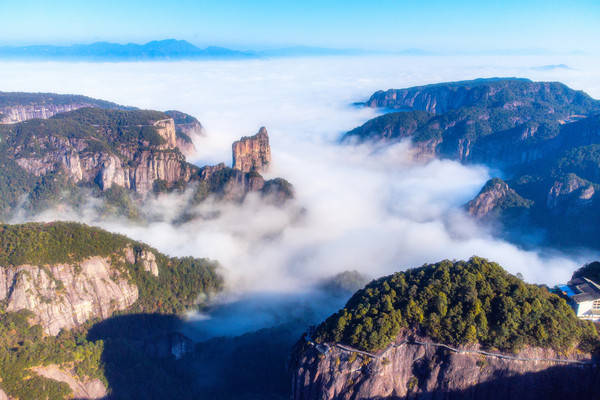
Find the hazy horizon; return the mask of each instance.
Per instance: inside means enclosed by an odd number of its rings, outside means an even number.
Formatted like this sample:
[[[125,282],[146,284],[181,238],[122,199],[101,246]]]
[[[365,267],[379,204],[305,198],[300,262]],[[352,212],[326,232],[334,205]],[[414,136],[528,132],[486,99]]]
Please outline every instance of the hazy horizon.
[[[125,2],[92,0],[84,3],[70,0],[47,3],[42,0],[9,1],[0,2],[0,15],[5,16],[0,32],[0,45],[91,43],[101,41],[124,43],[140,43],[167,38],[184,39],[201,47],[218,46],[240,49],[265,49],[295,46],[394,51],[415,48],[433,51],[498,51],[531,49],[562,53],[576,51],[598,53],[600,44],[595,38],[599,37],[600,3],[590,0],[579,0],[567,3],[534,0],[526,2],[508,1],[496,4],[464,0],[452,2],[436,1],[423,3],[383,0],[373,3],[332,0],[324,2],[309,1],[300,3],[263,0],[250,3],[234,0],[220,2],[177,0],[166,6],[159,1],[134,0]]]

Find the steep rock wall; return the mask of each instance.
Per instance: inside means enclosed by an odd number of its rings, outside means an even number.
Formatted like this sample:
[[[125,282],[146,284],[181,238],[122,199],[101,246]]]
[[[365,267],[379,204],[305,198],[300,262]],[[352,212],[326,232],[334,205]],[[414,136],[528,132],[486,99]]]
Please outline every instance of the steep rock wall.
[[[75,138],[70,139],[55,137],[41,138],[37,139],[37,144],[45,150],[42,156],[25,152],[21,153],[19,148],[16,149],[15,159],[16,163],[28,172],[36,176],[41,176],[55,170],[59,166],[72,178],[75,183],[84,182],[96,182],[104,191],[116,184],[143,194],[151,191],[156,180],[163,180],[170,184],[179,181],[187,182],[191,178],[193,166],[185,162],[185,157],[175,149],[176,144],[175,131],[171,119],[170,122],[161,122],[164,126],[157,130],[167,143],[157,149],[120,146],[119,155],[107,149],[103,150],[91,149],[83,140]]]
[[[34,322],[40,324],[49,335],[57,335],[62,328],[71,328],[81,324],[92,318],[108,318],[113,312],[126,309],[135,303],[138,298],[138,288],[129,282],[128,278],[111,264],[108,259],[100,257],[91,257],[77,264],[61,264],[46,266],[25,265],[0,267],[0,300],[5,301],[7,311],[15,311],[26,309],[34,313]]]
[[[92,379],[82,380],[72,371],[67,371],[61,368],[57,365],[50,365],[46,366],[32,368],[32,371],[41,376],[60,382],[67,383],[72,391],[72,398],[77,399],[104,399],[108,393],[106,386],[98,379]]]
[[[267,131],[265,127],[261,127],[258,133],[251,137],[244,137],[233,143],[232,147],[233,153],[233,168],[245,172],[252,172],[250,171],[262,172],[266,171],[271,161],[271,153]]]
[[[389,349],[377,359],[335,347],[300,345],[292,359],[292,400],[409,399],[507,399],[529,400],[540,399],[568,399],[591,398],[600,386],[600,373],[596,366],[542,361],[520,361],[486,356],[474,353],[450,351],[442,347],[406,343]],[[551,350],[532,348],[519,353],[519,357],[534,359],[567,358]],[[581,359],[584,363],[589,361],[589,355],[573,354],[569,358]]]
[[[85,107],[94,107],[94,105],[90,103],[74,103],[70,104],[63,104],[59,105],[45,104],[21,105],[15,106],[11,106],[0,108],[0,124],[9,124],[21,122],[32,119],[47,119],[58,113],[73,111],[74,110]]]

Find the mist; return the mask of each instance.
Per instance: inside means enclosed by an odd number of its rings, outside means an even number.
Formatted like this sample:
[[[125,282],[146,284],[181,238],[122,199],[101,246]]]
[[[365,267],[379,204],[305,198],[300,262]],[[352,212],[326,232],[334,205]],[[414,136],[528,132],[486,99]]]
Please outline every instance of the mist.
[[[62,206],[28,219],[43,221],[76,219],[143,241],[172,256],[208,257],[221,262],[227,290],[214,301],[215,306],[206,313],[190,316],[191,323],[213,335],[239,334],[297,319],[317,320],[340,307],[345,299],[333,298],[314,288],[323,280],[345,270],[356,270],[372,278],[443,259],[465,259],[477,254],[499,263],[512,273],[521,273],[526,281],[551,285],[568,280],[575,268],[598,257],[592,253],[565,254],[547,249],[524,250],[495,237],[493,229],[480,227],[462,211],[462,206],[475,195],[493,173],[483,166],[466,166],[450,161],[417,162],[412,159],[410,144],[406,142],[387,147],[338,145],[340,135],[377,115],[377,110],[354,107],[351,103],[365,100],[376,90],[491,76],[517,76],[540,80],[556,80],[600,98],[600,71],[593,57],[560,56],[536,57],[332,57],[266,60],[144,63],[0,63],[0,75],[12,78],[2,82],[2,91],[41,91],[82,94],[138,107],[161,110],[176,109],[198,117],[207,133],[196,145],[198,153],[191,161],[198,165],[231,161],[231,143],[241,136],[254,134],[263,124],[269,131],[274,164],[267,177],[281,176],[295,185],[296,199],[283,207],[266,204],[257,196],[250,195],[242,205],[207,201],[193,210],[199,214],[219,216],[174,225],[175,212],[185,205],[186,194],[165,194],[149,201],[145,206],[155,222],[140,225],[127,220],[99,218],[91,207],[81,214]],[[539,69],[539,65],[570,65],[568,69]]]

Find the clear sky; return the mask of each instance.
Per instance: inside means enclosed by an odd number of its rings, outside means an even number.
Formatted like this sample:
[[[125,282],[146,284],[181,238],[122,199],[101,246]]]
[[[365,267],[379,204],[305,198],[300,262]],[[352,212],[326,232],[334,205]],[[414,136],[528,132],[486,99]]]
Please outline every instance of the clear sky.
[[[600,52],[600,0],[503,0],[456,0],[452,1],[428,0],[314,0],[292,1],[258,0],[167,0],[0,0],[0,44],[34,44],[90,42],[94,41],[137,42],[168,38],[186,39],[198,45],[220,45],[243,49],[252,49],[298,45],[349,48],[400,50],[407,48],[421,48],[435,50],[473,50],[544,49],[556,51],[571,51]]]

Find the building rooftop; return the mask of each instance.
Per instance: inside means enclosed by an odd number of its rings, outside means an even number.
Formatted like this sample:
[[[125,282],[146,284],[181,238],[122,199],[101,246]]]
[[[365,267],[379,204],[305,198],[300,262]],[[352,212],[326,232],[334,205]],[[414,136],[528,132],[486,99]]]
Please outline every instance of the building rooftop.
[[[600,298],[600,286],[587,278],[583,277],[581,278],[576,278],[570,281],[567,285],[559,287],[567,296],[577,303],[580,303],[588,301],[599,300]]]

